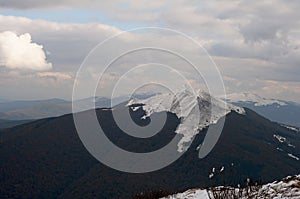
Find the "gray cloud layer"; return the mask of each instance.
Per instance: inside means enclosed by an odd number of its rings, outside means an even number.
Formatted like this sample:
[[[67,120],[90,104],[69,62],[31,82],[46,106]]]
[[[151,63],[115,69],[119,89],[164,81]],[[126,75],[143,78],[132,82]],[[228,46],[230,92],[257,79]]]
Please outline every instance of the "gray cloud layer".
[[[179,0],[175,1],[121,1],[77,1],[73,0],[51,1],[40,1],[26,0],[22,1],[12,0],[0,0],[0,7],[16,9],[42,9],[83,8],[88,9],[92,7],[105,14],[111,20],[121,23],[142,23],[146,25],[162,25],[187,33],[202,44],[215,59],[227,81],[228,91],[233,92],[249,90],[259,92],[266,95],[284,98],[288,93],[289,99],[298,100],[300,95],[300,85],[299,81],[300,69],[300,35],[300,2],[295,0],[289,1],[282,0],[248,1],[244,0],[202,1]],[[41,20],[32,20],[25,18],[0,16],[0,32],[7,31],[13,31],[19,34],[30,33],[36,42],[43,44],[45,50],[49,51],[48,59],[53,65],[53,72],[74,73],[75,68],[79,65],[91,48],[108,37],[119,32],[118,28],[101,24],[84,24],[58,23]],[[117,45],[128,45],[127,39],[120,41]],[[178,43],[174,37],[174,44]]]

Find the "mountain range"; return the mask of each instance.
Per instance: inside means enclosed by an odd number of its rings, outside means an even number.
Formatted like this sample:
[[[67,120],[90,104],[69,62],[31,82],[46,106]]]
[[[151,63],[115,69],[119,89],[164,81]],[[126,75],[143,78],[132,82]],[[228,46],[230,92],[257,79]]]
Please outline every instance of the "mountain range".
[[[32,120],[60,116],[66,114],[72,113],[72,102],[61,99],[48,99],[44,100],[34,100],[12,101],[0,101],[0,119],[5,120]],[[117,97],[111,100],[110,98],[104,97],[91,97],[74,101],[79,106],[82,111],[85,110],[92,109],[91,104],[95,104],[95,107],[98,108],[110,107],[118,104],[125,101],[128,98],[125,96],[120,96],[122,97]],[[152,94],[139,94],[134,97],[142,98],[154,95]]]
[[[293,102],[282,100],[265,98],[255,94],[251,93],[234,93],[226,96],[225,100],[235,105],[249,108],[269,119],[276,122],[293,126],[300,127],[300,104]]]
[[[217,125],[225,115],[213,115],[204,118],[215,118],[219,120],[203,121],[196,124],[198,131],[177,131],[186,124],[185,119],[199,107],[200,114],[212,114],[206,111],[211,107],[219,106],[221,101],[205,94],[198,95],[191,101],[195,102],[187,114],[180,115],[177,110],[178,102],[184,105],[189,96],[180,93],[175,96],[163,95],[148,97],[143,100],[138,99],[110,108],[96,109],[98,120],[106,136],[116,145],[125,150],[140,153],[150,152],[161,148],[171,141],[180,132],[183,137],[191,133],[194,137],[190,146],[178,160],[168,166],[157,171],[145,173],[128,173],[115,170],[97,161],[84,147],[76,131],[72,114],[43,119],[0,131],[0,174],[0,198],[132,198],[138,194],[158,190],[164,190],[171,193],[198,187],[207,187],[221,185],[226,181],[227,185],[245,184],[248,178],[261,181],[265,183],[280,179],[286,176],[298,174],[300,169],[300,136],[299,132],[271,121],[247,108],[240,108],[228,104],[230,108],[225,110],[226,118],[223,130],[215,147],[205,158],[199,159],[199,148],[207,135],[208,127]],[[155,135],[149,138],[137,138],[124,133],[118,126],[113,118],[113,111],[129,111],[133,121],[140,126],[146,126],[162,113],[167,113],[167,121],[161,130]],[[226,172],[215,176],[213,182],[209,177],[213,168],[224,168]],[[172,103],[169,109],[159,104],[157,100],[168,101]],[[86,116],[94,113],[94,110],[77,113]],[[175,149],[179,153],[183,153],[179,150],[178,145]]]
[[[282,100],[265,98],[253,93],[234,93],[228,95],[223,99],[228,102],[237,106],[246,107],[273,121],[293,127],[300,127],[300,105],[295,102],[286,101]],[[72,111],[72,102],[60,99],[45,99],[47,100],[17,101],[0,100],[0,120],[9,120],[10,125],[14,123],[10,121],[20,120],[25,121],[59,116],[73,112]],[[82,111],[85,110],[91,109],[91,102],[95,103],[95,108],[102,108],[114,106],[125,101],[129,98],[126,95],[112,99],[112,104],[110,99],[105,97],[91,97],[75,101]],[[158,93],[147,93],[145,94],[138,94],[133,97],[140,99],[144,99],[157,94]],[[15,123],[19,125],[19,122]]]

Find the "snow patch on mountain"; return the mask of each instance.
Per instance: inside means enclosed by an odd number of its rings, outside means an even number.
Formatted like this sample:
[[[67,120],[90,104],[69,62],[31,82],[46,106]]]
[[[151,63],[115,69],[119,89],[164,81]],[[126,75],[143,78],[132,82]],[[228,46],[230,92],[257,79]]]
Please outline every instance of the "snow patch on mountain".
[[[274,134],[273,137],[277,139],[280,143],[284,143],[286,140],[286,138],[279,135]]]
[[[283,124],[280,125],[288,129],[293,131],[298,132],[300,131],[299,128],[298,128],[291,126]]]
[[[200,90],[196,93],[187,90],[183,90],[174,94],[170,93],[159,94],[146,99],[137,99],[135,98],[129,101],[127,105],[131,107],[133,111],[137,110],[133,105],[141,104],[141,108],[142,107],[146,114],[142,117],[143,119],[150,116],[154,113],[160,112],[164,112],[164,111],[173,113],[177,115],[177,117],[181,119],[181,122],[177,128],[176,133],[183,135],[182,139],[178,142],[178,152],[183,152],[187,150],[188,143],[190,143],[195,135],[197,134],[203,129],[209,126],[209,125],[217,123],[219,119],[223,117],[232,111],[234,111],[240,114],[245,114],[245,110],[243,108],[232,105],[221,100],[213,97],[209,94]]]
[[[300,160],[299,157],[296,156],[290,153],[288,153],[288,156],[298,161]]]
[[[283,149],[282,149],[278,147],[276,149],[279,151],[283,152]]]
[[[295,146],[289,143],[288,142],[288,146],[292,148],[297,148]]]
[[[288,104],[283,101],[278,100],[274,99],[268,99],[257,95],[253,93],[234,93],[226,96],[225,99],[229,101],[230,102],[253,102],[254,104],[254,106],[265,106],[275,104],[277,104],[281,106],[285,106]]]

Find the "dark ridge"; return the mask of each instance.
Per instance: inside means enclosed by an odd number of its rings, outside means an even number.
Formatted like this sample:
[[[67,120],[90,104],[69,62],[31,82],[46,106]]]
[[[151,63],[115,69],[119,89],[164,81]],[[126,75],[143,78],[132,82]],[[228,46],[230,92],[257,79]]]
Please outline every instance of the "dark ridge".
[[[290,153],[300,157],[300,135],[266,119],[247,108],[245,116],[232,112],[227,116],[223,132],[217,144],[211,153],[205,159],[199,159],[197,148],[202,142],[206,133],[206,128],[197,135],[187,152],[178,160],[167,167],[155,172],[140,174],[130,174],[114,170],[100,163],[88,153],[82,144],[76,132],[72,115],[66,115],[61,117],[39,120],[0,132],[0,198],[131,198],[136,194],[143,192],[149,192],[157,190],[166,190],[172,193],[197,187],[208,187],[214,185],[222,184],[225,177],[227,184],[243,183],[248,177],[254,180],[260,179],[264,182],[270,182],[291,175],[298,174],[300,169],[300,163],[286,154]],[[170,141],[174,135],[174,131],[179,122],[178,118],[172,114],[168,114],[167,124],[159,134],[145,140],[135,139],[122,133],[116,126],[112,118],[111,111],[98,109],[97,114],[107,136],[119,146],[128,150],[140,152],[152,151],[162,146]],[[224,165],[227,172],[225,176],[217,175],[212,182],[208,177],[213,167],[218,170]],[[132,117],[138,124],[146,125],[149,120],[140,120],[141,112],[131,112]],[[289,147],[287,143],[279,143],[277,139],[273,137],[274,133],[286,137],[288,142],[292,143],[296,148]],[[280,152],[277,147],[283,148]]]

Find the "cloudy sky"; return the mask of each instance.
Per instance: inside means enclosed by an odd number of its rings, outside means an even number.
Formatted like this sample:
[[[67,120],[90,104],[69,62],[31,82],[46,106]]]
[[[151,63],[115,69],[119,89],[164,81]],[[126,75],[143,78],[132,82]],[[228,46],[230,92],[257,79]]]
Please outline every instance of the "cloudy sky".
[[[197,0],[151,1],[141,0],[137,1],[129,0],[101,1],[57,0],[49,1],[27,0],[0,0],[0,99],[29,99],[56,98],[70,99],[77,71],[86,57],[95,46],[109,38],[119,34],[123,31],[144,27],[160,27],[175,30],[171,32],[146,30],[123,33],[101,48],[94,57],[98,58],[97,62],[89,60],[84,65],[95,64],[101,69],[87,68],[90,74],[83,77],[86,81],[99,78],[98,72],[104,69],[107,63],[114,57],[122,54],[122,50],[127,50],[142,46],[146,47],[153,46],[171,50],[178,50],[187,57],[194,59],[198,56],[203,56],[207,51],[217,66],[225,85],[226,93],[245,92],[253,92],[266,97],[285,99],[300,102],[300,11],[300,2],[296,0],[267,0],[257,1],[237,0],[205,1]],[[181,76],[185,76],[185,81],[195,85],[201,86],[201,80],[197,79],[187,65],[166,53],[160,53],[146,50],[119,60],[114,67],[103,75],[102,84],[98,86],[98,95],[107,95],[106,90],[112,88],[106,82],[115,82],[136,66],[153,62],[174,67]],[[161,72],[157,64],[151,68],[137,69],[125,77],[125,82],[137,85],[141,82],[154,82],[158,79],[162,81],[167,85],[176,85],[177,76]],[[181,36],[184,34],[188,36],[204,48],[201,52]],[[213,67],[211,63],[206,62],[204,58],[199,64],[205,67]],[[175,35],[174,31],[178,31],[181,35]]]

